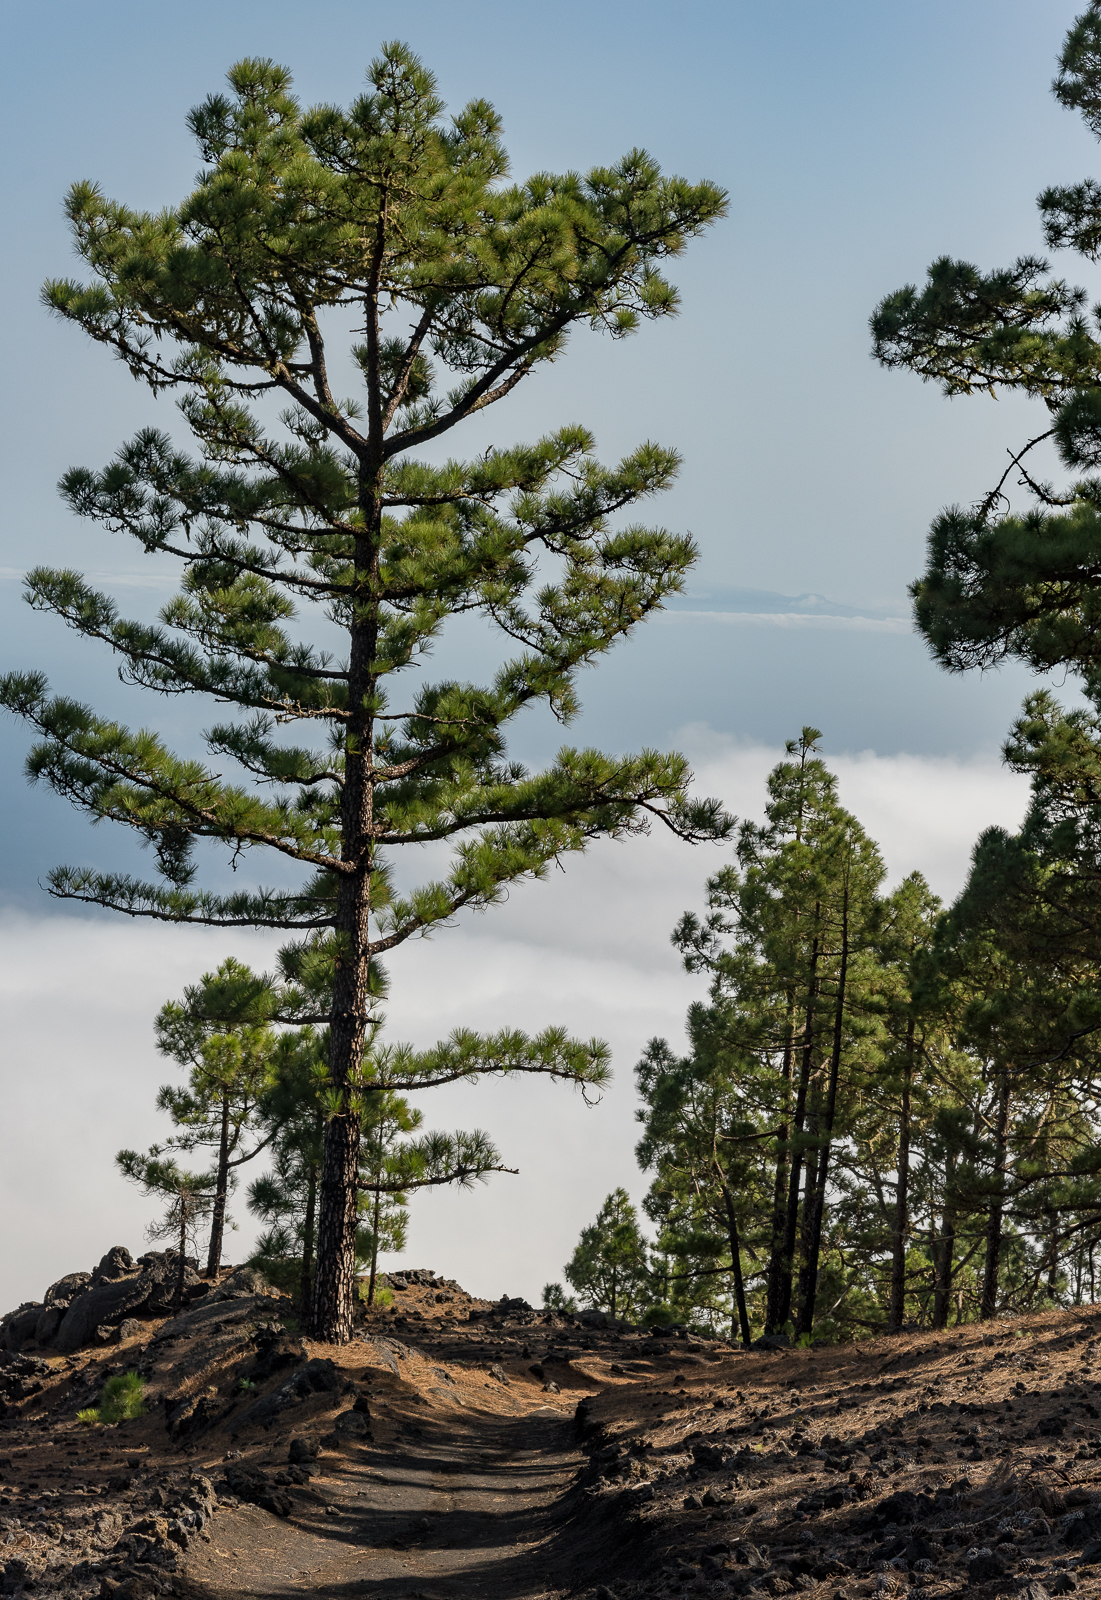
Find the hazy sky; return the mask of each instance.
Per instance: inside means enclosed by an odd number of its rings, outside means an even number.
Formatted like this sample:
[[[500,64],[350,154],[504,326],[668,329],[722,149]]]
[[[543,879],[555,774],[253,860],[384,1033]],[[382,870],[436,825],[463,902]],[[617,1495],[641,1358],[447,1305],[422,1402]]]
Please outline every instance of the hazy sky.
[[[1025,793],[996,752],[1029,680],[1019,671],[955,680],[934,669],[908,627],[905,584],[920,571],[925,530],[940,505],[979,497],[1036,417],[1020,402],[958,401],[871,362],[866,321],[877,300],[947,252],[989,267],[1042,247],[1033,198],[1041,187],[1096,172],[1096,144],[1047,87],[1075,4],[985,0],[837,3],[498,3],[232,0],[166,9],[107,0],[103,5],[4,6],[4,351],[0,668],[32,667],[135,724],[154,721],[186,747],[209,713],[121,690],[110,661],[19,601],[19,574],[35,562],[80,565],[140,613],[166,598],[168,573],[66,513],[53,486],[68,465],[100,465],[137,426],[173,424],[172,400],[152,401],[107,354],[39,309],[41,279],[74,271],[60,204],[71,180],[95,178],[109,195],[151,208],[181,199],[200,163],[182,120],[239,55],[270,55],[291,66],[302,99],[351,99],[378,44],[398,33],[435,69],[450,105],[485,95],[502,111],[515,174],[602,164],[641,143],[668,169],[730,189],[730,217],[675,264],[683,314],[624,343],[578,337],[562,362],[484,422],[466,447],[523,438],[570,420],[590,425],[607,460],[650,436],[683,452],[682,478],[651,515],[695,534],[703,554],[687,598],[583,679],[584,715],[569,737],[613,749],[675,744],[691,755],[704,787],[744,816],[760,808],[762,778],[785,740],[812,721],[842,778],[842,798],[883,843],[894,877],[919,866],[951,897],[980,826],[1019,819]],[[631,1067],[653,1033],[679,1038],[685,1008],[701,987],[678,970],[667,932],[722,854],[653,841],[598,850],[493,912],[403,951],[394,965],[393,1034],[426,1043],[455,1026],[562,1023],[612,1041],[618,1080],[598,1110],[546,1086],[486,1084],[424,1100],[428,1124],[486,1125],[523,1171],[469,1197],[441,1195],[415,1202],[409,1260],[455,1275],[479,1292],[536,1294],[615,1183],[645,1191],[633,1162]],[[134,849],[22,781],[26,733],[6,719],[0,727],[0,967],[8,1090],[0,1133],[0,1310],[122,1241],[137,1250],[148,1210],[113,1174],[113,1150],[155,1137],[154,1092],[165,1070],[152,1051],[151,1017],[159,1004],[230,951],[264,964],[276,940],[124,923],[49,903],[36,884],[56,860],[122,864]],[[555,731],[536,715],[517,729],[517,751],[533,761],[554,751]],[[491,660],[482,638],[462,632],[438,658],[472,672]],[[1070,259],[1057,268],[1097,291]]]

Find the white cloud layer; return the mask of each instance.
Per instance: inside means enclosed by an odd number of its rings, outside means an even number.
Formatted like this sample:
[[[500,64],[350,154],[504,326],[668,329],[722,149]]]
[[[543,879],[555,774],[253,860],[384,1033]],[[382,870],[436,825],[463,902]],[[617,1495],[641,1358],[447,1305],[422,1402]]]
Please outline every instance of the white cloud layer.
[[[675,626],[687,623],[700,623],[732,625],[754,625],[806,630],[847,631],[900,634],[910,634],[913,624],[907,616],[877,617],[823,613],[781,612],[761,612],[678,609],[658,614],[656,621],[665,626]]]
[[[481,1293],[534,1295],[560,1272],[581,1230],[616,1183],[641,1196],[646,1186],[632,1159],[636,1132],[631,1069],[646,1041],[657,1033],[679,1041],[686,1007],[704,988],[680,970],[668,934],[683,909],[700,905],[703,880],[725,858],[721,851],[657,838],[599,847],[540,884],[522,886],[500,908],[396,952],[389,1036],[427,1044],[460,1024],[485,1029],[564,1022],[576,1035],[604,1037],[612,1046],[617,1079],[599,1107],[589,1108],[569,1089],[532,1080],[451,1087],[423,1097],[427,1126],[485,1126],[519,1176],[498,1176],[471,1194],[431,1193],[413,1201],[409,1263],[432,1266]],[[227,954],[264,966],[276,948],[271,936],[9,911],[0,915],[0,995],[4,1016],[6,1079],[0,1135],[0,1213],[4,1217],[0,1310],[34,1297],[62,1273],[91,1265],[114,1242],[139,1251],[151,1206],[116,1176],[112,1158],[119,1147],[146,1144],[164,1130],[152,1104],[157,1085],[172,1074],[153,1049],[151,1023],[158,1006]],[[959,890],[976,834],[992,822],[1015,828],[1024,813],[1028,784],[995,763],[868,754],[836,758],[841,797],[883,847],[893,882],[919,867],[943,897]],[[716,794],[739,816],[761,814],[764,778],[779,754],[690,727],[679,741],[694,761],[700,791]],[[242,1255],[253,1234],[242,1202],[235,1204],[241,1231],[229,1238],[228,1253]]]

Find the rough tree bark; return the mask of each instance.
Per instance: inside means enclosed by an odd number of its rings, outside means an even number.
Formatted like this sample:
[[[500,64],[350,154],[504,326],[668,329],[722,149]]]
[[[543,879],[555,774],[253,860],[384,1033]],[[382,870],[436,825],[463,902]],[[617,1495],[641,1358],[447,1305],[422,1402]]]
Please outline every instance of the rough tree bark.
[[[319,1194],[319,1224],[311,1325],[314,1336],[339,1345],[351,1339],[361,1118],[352,1101],[361,1066],[369,1015],[369,956],[374,814],[374,698],[378,681],[373,668],[378,640],[378,598],[382,512],[382,393],[377,278],[383,256],[386,212],[382,206],[375,248],[374,290],[365,303],[368,358],[364,372],[368,394],[370,458],[361,458],[359,503],[364,527],[355,542],[355,615],[352,621],[348,673],[348,724],[341,812],[341,858],[350,870],[341,875],[337,899],[336,930],[337,942],[330,1034],[330,1084],[341,1095],[341,1109],[329,1121],[325,1136]]]

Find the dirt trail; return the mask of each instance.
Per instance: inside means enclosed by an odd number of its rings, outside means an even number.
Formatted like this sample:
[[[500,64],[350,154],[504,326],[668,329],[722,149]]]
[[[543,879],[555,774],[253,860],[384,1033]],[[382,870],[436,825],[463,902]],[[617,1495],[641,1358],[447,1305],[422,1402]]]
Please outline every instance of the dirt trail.
[[[570,1582],[570,1553],[563,1549],[556,1508],[579,1464],[572,1422],[558,1411],[542,1408],[517,1418],[450,1416],[425,1429],[422,1440],[397,1452],[374,1445],[360,1447],[318,1479],[293,1519],[281,1520],[256,1507],[244,1506],[218,1514],[212,1543],[186,1562],[185,1571],[195,1594],[214,1600],[308,1594],[436,1597],[500,1597],[545,1595]]]

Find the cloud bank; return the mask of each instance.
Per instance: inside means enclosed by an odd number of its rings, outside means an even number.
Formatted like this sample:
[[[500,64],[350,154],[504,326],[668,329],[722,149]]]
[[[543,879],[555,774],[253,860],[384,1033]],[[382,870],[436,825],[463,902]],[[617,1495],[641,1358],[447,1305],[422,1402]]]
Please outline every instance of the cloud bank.
[[[520,1175],[497,1177],[471,1194],[429,1193],[413,1201],[408,1264],[432,1266],[484,1294],[537,1296],[545,1280],[560,1278],[563,1263],[608,1190],[620,1183],[640,1197],[647,1184],[635,1166],[632,1067],[651,1036],[682,1040],[684,1011],[705,985],[681,972],[668,933],[682,911],[701,904],[703,882],[728,853],[657,836],[594,849],[538,883],[521,886],[498,908],[395,952],[388,1035],[426,1045],[460,1024],[484,1029],[564,1022],[576,1035],[605,1037],[612,1046],[616,1078],[600,1105],[590,1108],[571,1090],[535,1080],[456,1086],[421,1097],[428,1127],[485,1127]],[[90,1265],[114,1242],[139,1250],[151,1207],[114,1173],[113,1155],[121,1146],[144,1146],[165,1131],[152,1099],[172,1068],[153,1049],[152,1018],[163,1002],[230,953],[262,967],[277,946],[269,935],[184,929],[61,913],[0,912],[0,993],[5,1024],[6,1094],[0,1141],[0,1207],[6,1246],[0,1266],[0,1311],[34,1297],[62,1273]],[[1018,826],[1027,800],[1027,782],[993,762],[867,754],[831,758],[842,799],[883,847],[892,883],[918,867],[941,896],[951,897],[962,883],[975,836],[990,823]],[[773,747],[743,745],[694,725],[678,741],[693,760],[700,791],[717,795],[739,816],[760,816],[765,775],[780,755]],[[239,1231],[226,1244],[230,1258],[245,1254],[254,1232],[238,1198]]]

